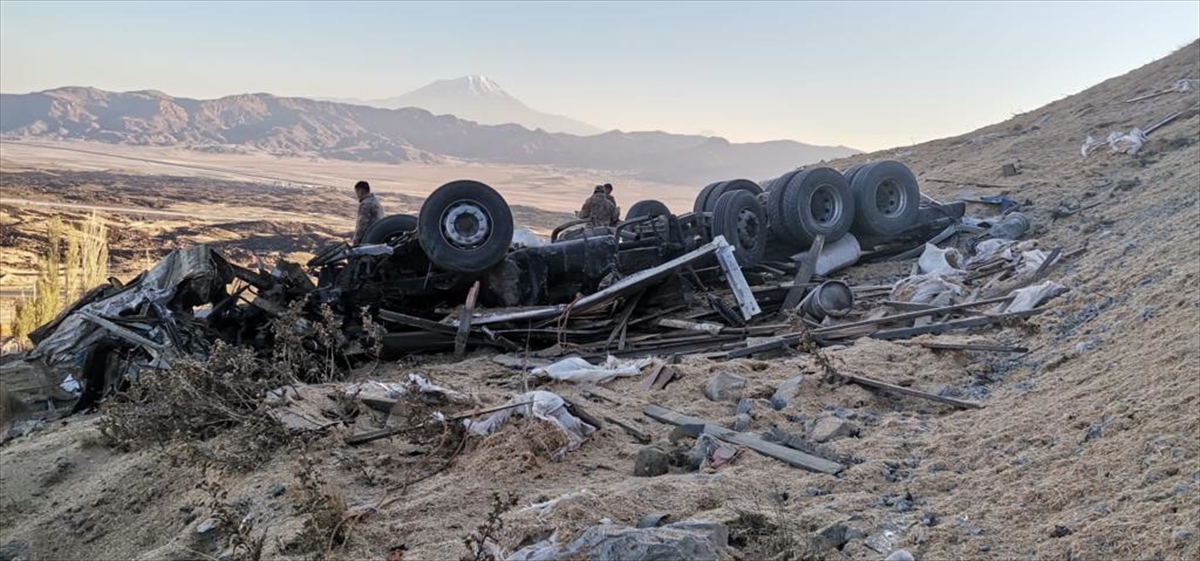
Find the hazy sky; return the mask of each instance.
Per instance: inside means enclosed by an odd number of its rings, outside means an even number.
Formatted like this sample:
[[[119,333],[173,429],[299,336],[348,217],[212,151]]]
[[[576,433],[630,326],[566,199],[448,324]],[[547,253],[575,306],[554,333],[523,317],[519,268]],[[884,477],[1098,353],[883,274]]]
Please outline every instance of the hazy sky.
[[[785,138],[872,150],[957,134],[1033,109],[1159,58],[1200,37],[1200,2],[999,3],[682,3],[349,3],[220,2],[196,3],[11,2],[0,3],[0,92],[15,93],[82,84],[110,90],[157,89],[176,96],[207,98],[243,92],[267,92],[279,95],[372,99],[395,96],[435,80],[470,74],[486,74],[527,105],[608,128],[695,133],[709,129],[738,142]]]

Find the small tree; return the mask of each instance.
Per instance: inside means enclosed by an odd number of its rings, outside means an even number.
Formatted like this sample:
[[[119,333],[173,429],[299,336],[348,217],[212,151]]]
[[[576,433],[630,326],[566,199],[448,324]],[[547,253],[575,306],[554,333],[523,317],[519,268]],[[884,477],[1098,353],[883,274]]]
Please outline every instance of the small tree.
[[[81,240],[80,268],[81,278],[81,292],[85,292],[105,282],[108,276],[108,264],[109,254],[107,238],[107,228],[103,219],[93,212],[83,223],[80,236]]]

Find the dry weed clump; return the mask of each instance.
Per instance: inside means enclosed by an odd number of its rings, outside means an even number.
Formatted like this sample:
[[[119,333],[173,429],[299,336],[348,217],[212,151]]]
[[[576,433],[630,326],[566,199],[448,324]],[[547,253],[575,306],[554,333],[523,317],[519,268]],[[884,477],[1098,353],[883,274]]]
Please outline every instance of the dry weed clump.
[[[261,561],[268,530],[255,531],[253,518],[228,501],[228,491],[215,480],[205,480],[200,483],[199,488],[209,493],[209,498],[205,506],[209,509],[211,518],[216,520],[224,538],[224,543],[233,561]]]
[[[300,457],[300,467],[294,472],[298,482],[298,500],[294,506],[295,513],[306,517],[302,532],[287,543],[278,544],[282,552],[309,554],[311,559],[322,560],[329,558],[336,549],[343,548],[349,541],[352,517],[348,515],[349,509],[344,498],[336,488],[326,482],[319,472],[316,464],[309,456],[305,455]]]

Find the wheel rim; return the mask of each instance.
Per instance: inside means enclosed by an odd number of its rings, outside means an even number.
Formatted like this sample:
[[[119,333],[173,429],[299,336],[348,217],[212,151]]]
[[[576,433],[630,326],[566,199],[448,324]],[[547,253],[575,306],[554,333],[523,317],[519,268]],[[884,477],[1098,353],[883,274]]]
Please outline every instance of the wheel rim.
[[[843,213],[843,201],[834,187],[825,183],[814,190],[809,201],[809,212],[816,223],[823,226],[830,226],[840,221]]]
[[[749,209],[743,209],[738,213],[737,220],[737,232],[739,245],[745,247],[749,247],[753,246],[758,238],[761,226],[757,215]]]
[[[464,249],[476,248],[486,242],[490,236],[492,221],[487,209],[477,202],[472,200],[459,200],[448,206],[442,214],[440,228],[443,239],[452,246]]]
[[[880,184],[876,191],[875,202],[877,210],[884,216],[893,217],[899,215],[904,211],[908,204],[907,195],[896,180],[887,179]]]

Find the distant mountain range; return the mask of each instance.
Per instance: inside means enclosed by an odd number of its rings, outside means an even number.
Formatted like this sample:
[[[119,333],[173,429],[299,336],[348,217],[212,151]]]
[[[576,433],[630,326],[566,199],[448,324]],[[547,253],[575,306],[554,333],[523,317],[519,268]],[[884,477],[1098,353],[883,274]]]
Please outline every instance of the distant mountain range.
[[[447,114],[486,125],[517,124],[533,130],[541,129],[550,132],[559,132],[577,135],[592,135],[604,132],[604,129],[563,116],[545,113],[532,109],[506,92],[495,81],[485,76],[471,75],[453,79],[439,80],[404,95],[378,100],[328,99],[324,100],[390,109],[413,107],[425,109],[437,115]]]
[[[858,151],[844,147],[813,146],[792,141],[734,144],[721,138],[656,132],[609,132],[585,137],[529,129],[513,124],[485,125],[416,108],[387,109],[258,93],[203,100],[173,97],[158,91],[113,92],[81,87],[67,87],[29,94],[0,94],[0,134],[10,138],[77,139],[129,145],[177,146],[206,151],[229,152],[263,151],[271,154],[395,163],[414,161],[438,162],[450,159],[630,172],[646,179],[683,184],[697,184],[738,177],[772,177],[797,166],[851,155]]]

